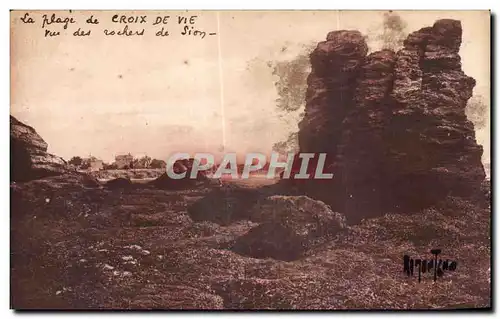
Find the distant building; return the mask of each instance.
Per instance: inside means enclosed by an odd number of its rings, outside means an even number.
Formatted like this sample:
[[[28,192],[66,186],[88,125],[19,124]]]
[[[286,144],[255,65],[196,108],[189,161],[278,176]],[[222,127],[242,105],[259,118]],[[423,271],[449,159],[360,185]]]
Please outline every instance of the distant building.
[[[104,168],[103,161],[93,156],[89,156],[89,157],[82,160],[83,166],[82,164],[82,169],[83,167],[86,169],[90,171],[98,171],[103,169]]]
[[[90,165],[89,168],[90,171],[98,171],[103,169],[103,161],[98,159],[95,159],[89,162]]]
[[[133,157],[130,153],[126,155],[117,155],[115,158],[115,163],[118,169],[131,168],[132,166],[133,161]]]

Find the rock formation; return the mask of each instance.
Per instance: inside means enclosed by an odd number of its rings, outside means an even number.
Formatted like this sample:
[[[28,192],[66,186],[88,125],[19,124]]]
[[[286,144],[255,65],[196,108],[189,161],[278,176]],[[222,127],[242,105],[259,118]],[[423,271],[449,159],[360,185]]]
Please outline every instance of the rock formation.
[[[307,103],[304,120],[300,123],[299,143],[301,152],[322,152],[326,151],[330,154],[336,154],[336,148],[339,142],[341,124],[347,111],[352,109],[355,83],[359,72],[359,67],[368,52],[368,48],[361,33],[357,31],[337,31],[329,33],[325,42],[320,42],[310,57],[312,70],[307,80],[308,86],[306,93],[306,99]]]
[[[300,258],[317,241],[333,235],[346,228],[345,217],[340,214],[334,212],[324,203],[305,196],[269,196],[253,207],[249,219],[260,224],[236,240],[233,251],[256,258],[273,258],[283,260],[294,260]]]
[[[123,189],[132,187],[133,184],[130,178],[125,178],[121,177],[119,178],[113,179],[106,182],[105,185],[107,188],[114,189]]]
[[[186,286],[178,286],[173,285],[169,286],[165,286],[164,289],[166,293],[160,294],[154,289],[150,289],[143,294],[136,296],[130,304],[131,308],[136,309],[156,309],[160,310],[169,309],[194,310],[203,309],[223,309],[223,299],[219,296],[207,293],[201,290]]]
[[[462,72],[459,52],[462,30],[460,21],[444,19],[436,21],[432,27],[423,28],[410,34],[399,51],[383,50],[366,55],[368,50],[363,37],[358,31],[335,31],[328,34],[327,41],[320,42],[310,56],[312,71],[308,81],[305,116],[299,125],[299,143],[301,152],[328,152],[327,165],[336,173],[329,187],[308,183],[305,190],[310,197],[312,193],[348,216],[368,216],[390,211],[410,211],[431,205],[448,195],[465,196],[476,196],[485,175],[481,161],[482,147],[476,143],[474,127],[465,115],[465,107],[476,81]]]
[[[156,179],[151,182],[152,185],[158,188],[163,189],[183,189],[195,187],[201,182],[209,184],[209,180],[207,176],[205,171],[198,171],[196,177],[192,179],[190,177],[193,166],[195,162],[195,159],[191,158],[189,159],[181,159],[174,162],[172,169],[175,174],[180,174],[185,173],[185,177],[178,179],[173,179],[169,177],[167,173],[163,174]]]
[[[11,173],[11,181],[20,182],[50,176],[60,175],[69,171],[68,167],[63,159],[54,155],[47,153],[48,145],[37,133],[33,128],[19,121],[10,115],[10,151]]]

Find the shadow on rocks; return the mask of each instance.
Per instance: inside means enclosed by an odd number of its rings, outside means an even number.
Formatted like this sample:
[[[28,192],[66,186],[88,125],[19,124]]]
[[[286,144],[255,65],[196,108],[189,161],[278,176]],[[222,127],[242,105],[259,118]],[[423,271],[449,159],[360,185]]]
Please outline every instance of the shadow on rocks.
[[[249,219],[251,209],[263,196],[262,190],[256,189],[249,189],[231,185],[227,185],[212,191],[206,196],[196,202],[188,208],[188,213],[193,221],[210,221],[222,225],[227,225],[233,222],[244,219]]]

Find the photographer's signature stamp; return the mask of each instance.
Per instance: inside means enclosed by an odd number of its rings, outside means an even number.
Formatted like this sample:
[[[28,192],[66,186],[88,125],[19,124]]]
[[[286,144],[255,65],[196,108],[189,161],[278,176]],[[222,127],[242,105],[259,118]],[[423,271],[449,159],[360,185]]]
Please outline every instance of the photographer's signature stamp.
[[[428,273],[433,274],[434,281],[436,281],[437,277],[441,277],[444,275],[444,271],[455,271],[457,267],[457,263],[456,261],[445,259],[447,260],[438,259],[438,255],[442,252],[441,249],[433,249],[429,252],[434,256],[428,260],[427,259],[417,258],[413,259],[408,255],[403,255],[403,260],[404,272],[409,276],[414,276],[414,269],[416,268],[418,272],[418,281],[421,282],[422,274]]]

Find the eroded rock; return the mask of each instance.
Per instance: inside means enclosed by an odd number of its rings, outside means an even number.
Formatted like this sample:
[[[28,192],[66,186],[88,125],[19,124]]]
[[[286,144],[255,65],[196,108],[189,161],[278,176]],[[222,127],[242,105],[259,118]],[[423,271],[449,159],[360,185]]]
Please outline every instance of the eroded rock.
[[[107,182],[106,182],[105,186],[108,188],[113,189],[122,189],[131,187],[133,185],[132,181],[128,178],[124,178],[120,177],[120,178],[113,179]]]
[[[223,299],[219,296],[201,291],[195,288],[184,286],[178,286],[168,285],[170,286],[165,286],[160,289],[154,289],[150,294],[146,293],[136,296],[130,304],[131,309],[157,309],[180,310],[185,310],[189,309],[193,310],[202,309],[223,309]]]
[[[383,50],[366,55],[366,45],[357,31],[341,31],[330,33],[328,37],[330,42],[321,42],[311,56],[312,71],[309,78],[305,116],[299,125],[300,152],[327,152],[327,168],[334,172],[334,177],[327,186],[324,181],[307,181],[301,192],[332,205],[333,209],[345,214],[350,221],[394,211],[412,212],[432,205],[449,195],[467,197],[475,197],[480,191],[485,175],[481,159],[482,147],[476,143],[474,127],[465,114],[465,107],[475,85],[475,80],[464,73],[461,68],[459,49],[461,44],[462,30],[460,21],[445,19],[437,21],[432,27],[423,28],[409,35],[402,49],[397,52]]]
[[[283,260],[294,260],[299,258],[317,241],[331,236],[346,228],[345,219],[343,215],[333,212],[325,203],[303,196],[270,196],[252,208],[251,220],[262,224],[253,228],[246,234],[237,239],[233,248],[235,252],[257,258],[273,258]]]
[[[61,158],[51,154],[47,153],[48,144],[44,141],[34,128],[19,121],[14,117],[10,115],[10,152],[11,174],[11,181],[19,182],[23,182],[45,177],[64,174],[70,171],[65,161]]]
[[[193,165],[197,162],[192,158],[188,159],[181,159],[174,162],[172,169],[175,174],[185,174],[183,178],[175,179],[171,178],[166,172],[150,183],[157,188],[174,190],[194,188],[201,185],[206,185],[210,184],[210,179],[206,175],[206,171],[199,171],[194,178],[191,178],[191,174],[193,167]]]

